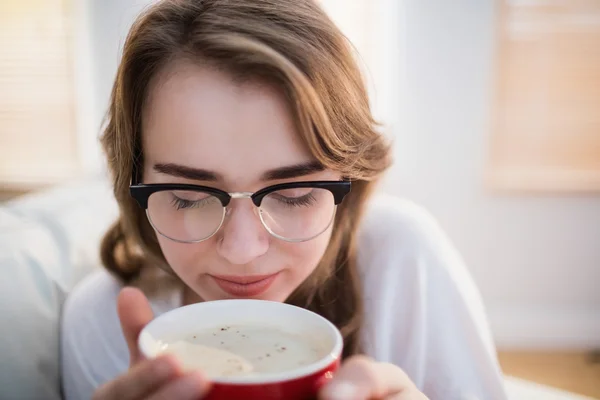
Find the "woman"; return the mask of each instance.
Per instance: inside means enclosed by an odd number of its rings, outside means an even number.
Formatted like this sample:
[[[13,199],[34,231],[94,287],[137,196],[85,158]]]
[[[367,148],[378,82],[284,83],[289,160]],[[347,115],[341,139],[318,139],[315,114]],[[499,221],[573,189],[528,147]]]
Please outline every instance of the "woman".
[[[176,360],[168,357],[142,361],[136,346],[137,334],[156,315],[185,304],[228,298],[254,298],[293,303],[321,314],[339,327],[345,340],[344,360],[337,376],[319,393],[322,399],[504,399],[502,380],[478,294],[461,261],[433,221],[420,208],[398,200],[370,198],[375,183],[390,164],[388,144],[378,132],[370,112],[366,91],[346,39],[312,0],[183,0],[158,2],[137,20],[128,36],[112,94],[103,140],[121,216],[102,241],[102,259],[107,271],[96,272],[75,289],[65,305],[62,342],[64,391],[67,399],[198,399],[211,385],[201,373],[183,373]]]

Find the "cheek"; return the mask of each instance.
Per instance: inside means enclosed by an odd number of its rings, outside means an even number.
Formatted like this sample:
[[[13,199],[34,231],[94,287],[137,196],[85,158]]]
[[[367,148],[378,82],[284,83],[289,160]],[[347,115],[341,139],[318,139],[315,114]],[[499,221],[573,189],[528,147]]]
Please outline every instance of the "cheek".
[[[287,266],[295,278],[296,283],[298,285],[315,270],[327,248],[331,237],[331,229],[316,238],[306,242],[296,243],[290,243],[278,241],[280,244],[280,250],[285,256]]]
[[[158,235],[158,241],[166,260],[169,265],[178,276],[185,282],[187,282],[186,275],[194,275],[205,268],[200,261],[208,259],[207,255],[213,245],[210,240],[205,242],[188,244],[180,243],[175,242]]]

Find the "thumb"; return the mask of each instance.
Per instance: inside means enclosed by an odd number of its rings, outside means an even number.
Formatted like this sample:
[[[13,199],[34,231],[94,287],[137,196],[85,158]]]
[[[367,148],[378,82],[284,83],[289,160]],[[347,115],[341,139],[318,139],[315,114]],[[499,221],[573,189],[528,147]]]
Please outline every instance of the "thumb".
[[[153,312],[145,295],[138,289],[131,287],[125,287],[120,291],[117,301],[117,308],[122,330],[130,353],[130,367],[136,364],[143,359],[138,347],[138,338],[141,331],[153,318]]]

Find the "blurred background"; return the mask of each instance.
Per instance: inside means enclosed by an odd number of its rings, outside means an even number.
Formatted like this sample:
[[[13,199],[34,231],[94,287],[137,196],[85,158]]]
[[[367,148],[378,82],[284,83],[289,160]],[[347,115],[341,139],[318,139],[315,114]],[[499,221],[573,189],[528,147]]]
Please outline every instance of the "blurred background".
[[[461,252],[482,293],[505,374],[600,399],[600,122],[600,0],[321,0],[322,5],[356,46],[370,89],[374,112],[395,145],[395,163],[380,190],[417,201],[433,213]],[[0,201],[13,208],[22,199],[78,179],[101,179],[105,173],[97,138],[115,74],[123,41],[135,16],[152,0],[0,0]]]

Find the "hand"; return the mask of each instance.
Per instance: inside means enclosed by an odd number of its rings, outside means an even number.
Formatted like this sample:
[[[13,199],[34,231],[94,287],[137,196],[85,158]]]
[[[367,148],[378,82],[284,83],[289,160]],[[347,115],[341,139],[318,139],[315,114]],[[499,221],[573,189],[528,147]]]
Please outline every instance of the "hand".
[[[123,333],[129,349],[130,357],[130,367],[127,372],[103,385],[96,390],[93,397],[94,400],[140,400],[185,399],[196,400],[201,398],[208,392],[209,384],[205,377],[198,372],[183,373],[181,366],[174,357],[167,355],[150,360],[144,359],[139,350],[137,343],[138,337],[143,327],[153,319],[153,314],[149,302],[140,290],[132,288],[124,288],[119,295],[117,307]]]
[[[403,370],[393,364],[376,362],[366,356],[352,356],[343,364],[332,380],[322,388],[319,394],[319,400],[427,400],[426,396],[419,391]]]

